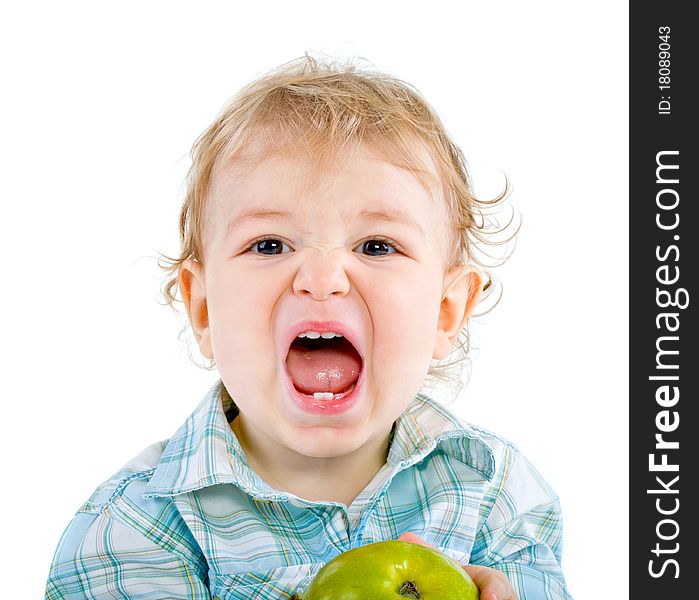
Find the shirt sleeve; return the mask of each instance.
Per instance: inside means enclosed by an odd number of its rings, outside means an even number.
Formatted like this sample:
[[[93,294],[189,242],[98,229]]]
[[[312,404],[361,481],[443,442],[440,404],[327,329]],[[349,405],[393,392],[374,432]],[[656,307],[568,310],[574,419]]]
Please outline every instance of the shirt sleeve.
[[[535,469],[515,448],[508,446],[505,452],[504,467],[496,479],[491,498],[490,509],[475,539],[470,562],[504,571],[521,600],[571,600],[561,568],[562,530],[561,512],[558,497]]]
[[[161,536],[157,522],[151,531],[142,531],[127,522],[109,515],[107,511],[97,512],[78,512],[60,539],[50,570],[44,600],[62,600],[124,598],[159,598],[197,600],[210,598],[207,584],[205,567],[186,551],[188,542],[180,537],[177,531],[163,527],[161,531],[168,531],[168,537]]]

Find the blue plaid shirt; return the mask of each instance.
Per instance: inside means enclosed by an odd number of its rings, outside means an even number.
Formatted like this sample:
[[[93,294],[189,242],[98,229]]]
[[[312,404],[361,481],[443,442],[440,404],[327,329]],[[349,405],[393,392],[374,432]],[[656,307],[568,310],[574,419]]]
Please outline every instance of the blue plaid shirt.
[[[337,502],[314,502],[271,488],[251,469],[229,423],[238,411],[219,381],[170,440],[152,445],[102,485],[78,511],[61,538],[50,569],[45,599],[122,598],[162,599],[281,600],[303,592],[323,564],[344,551],[368,543],[396,538],[403,532],[412,531],[460,563],[483,565],[504,571],[522,600],[569,600],[561,568],[561,519],[558,499],[548,485],[512,444],[486,431],[463,423],[442,405],[419,394],[395,424],[385,465],[349,507]]]

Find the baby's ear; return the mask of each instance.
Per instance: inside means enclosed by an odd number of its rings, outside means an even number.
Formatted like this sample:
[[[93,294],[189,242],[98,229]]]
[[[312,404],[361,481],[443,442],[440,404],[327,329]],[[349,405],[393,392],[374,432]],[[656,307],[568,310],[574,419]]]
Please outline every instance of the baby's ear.
[[[178,283],[196,341],[203,356],[212,360],[213,356],[211,344],[204,273],[204,266],[196,260],[186,260],[180,266]]]
[[[462,265],[451,269],[445,274],[444,285],[433,354],[433,359],[443,359],[449,355],[460,332],[465,326],[470,315],[480,299],[482,288],[482,277],[479,271],[472,267]]]

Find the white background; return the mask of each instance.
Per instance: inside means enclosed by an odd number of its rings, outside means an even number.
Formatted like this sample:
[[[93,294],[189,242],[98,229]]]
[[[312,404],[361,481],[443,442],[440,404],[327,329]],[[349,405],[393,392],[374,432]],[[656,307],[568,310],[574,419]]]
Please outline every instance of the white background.
[[[188,149],[229,96],[256,75],[307,51],[365,57],[375,65],[414,84],[433,103],[472,165],[476,188],[490,196],[498,191],[503,170],[513,182],[512,202],[524,221],[513,258],[497,273],[505,288],[501,304],[474,324],[479,347],[471,380],[455,408],[461,415],[514,441],[556,489],[563,503],[565,530],[564,569],[574,598],[628,598],[627,359],[627,167],[627,5],[620,2],[356,2],[132,2],[25,2],[0,14],[2,163],[1,231],[5,258],[2,281],[2,457],[3,597],[40,598],[55,545],[74,512],[98,484],[150,443],[171,436],[216,378],[192,365],[178,334],[183,322],[158,303],[159,275],[154,255],[178,252],[177,220]]]

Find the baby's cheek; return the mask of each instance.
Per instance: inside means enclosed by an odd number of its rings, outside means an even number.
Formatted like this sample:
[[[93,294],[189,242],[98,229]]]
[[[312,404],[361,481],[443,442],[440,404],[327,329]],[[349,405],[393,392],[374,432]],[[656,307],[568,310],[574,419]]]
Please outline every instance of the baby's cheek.
[[[378,381],[383,389],[398,393],[406,397],[412,398],[422,383],[430,365],[434,344],[434,330],[430,328],[418,328],[405,319],[401,319],[397,316],[392,325],[393,329],[383,339],[377,332],[375,350],[375,366]]]
[[[231,382],[240,393],[249,394],[256,390],[260,392],[273,380],[275,372],[274,345],[269,333],[264,334],[255,325],[256,321],[252,320],[252,315],[247,316],[243,313],[237,312],[232,307],[216,313],[212,323],[212,345],[217,369],[226,382]]]

